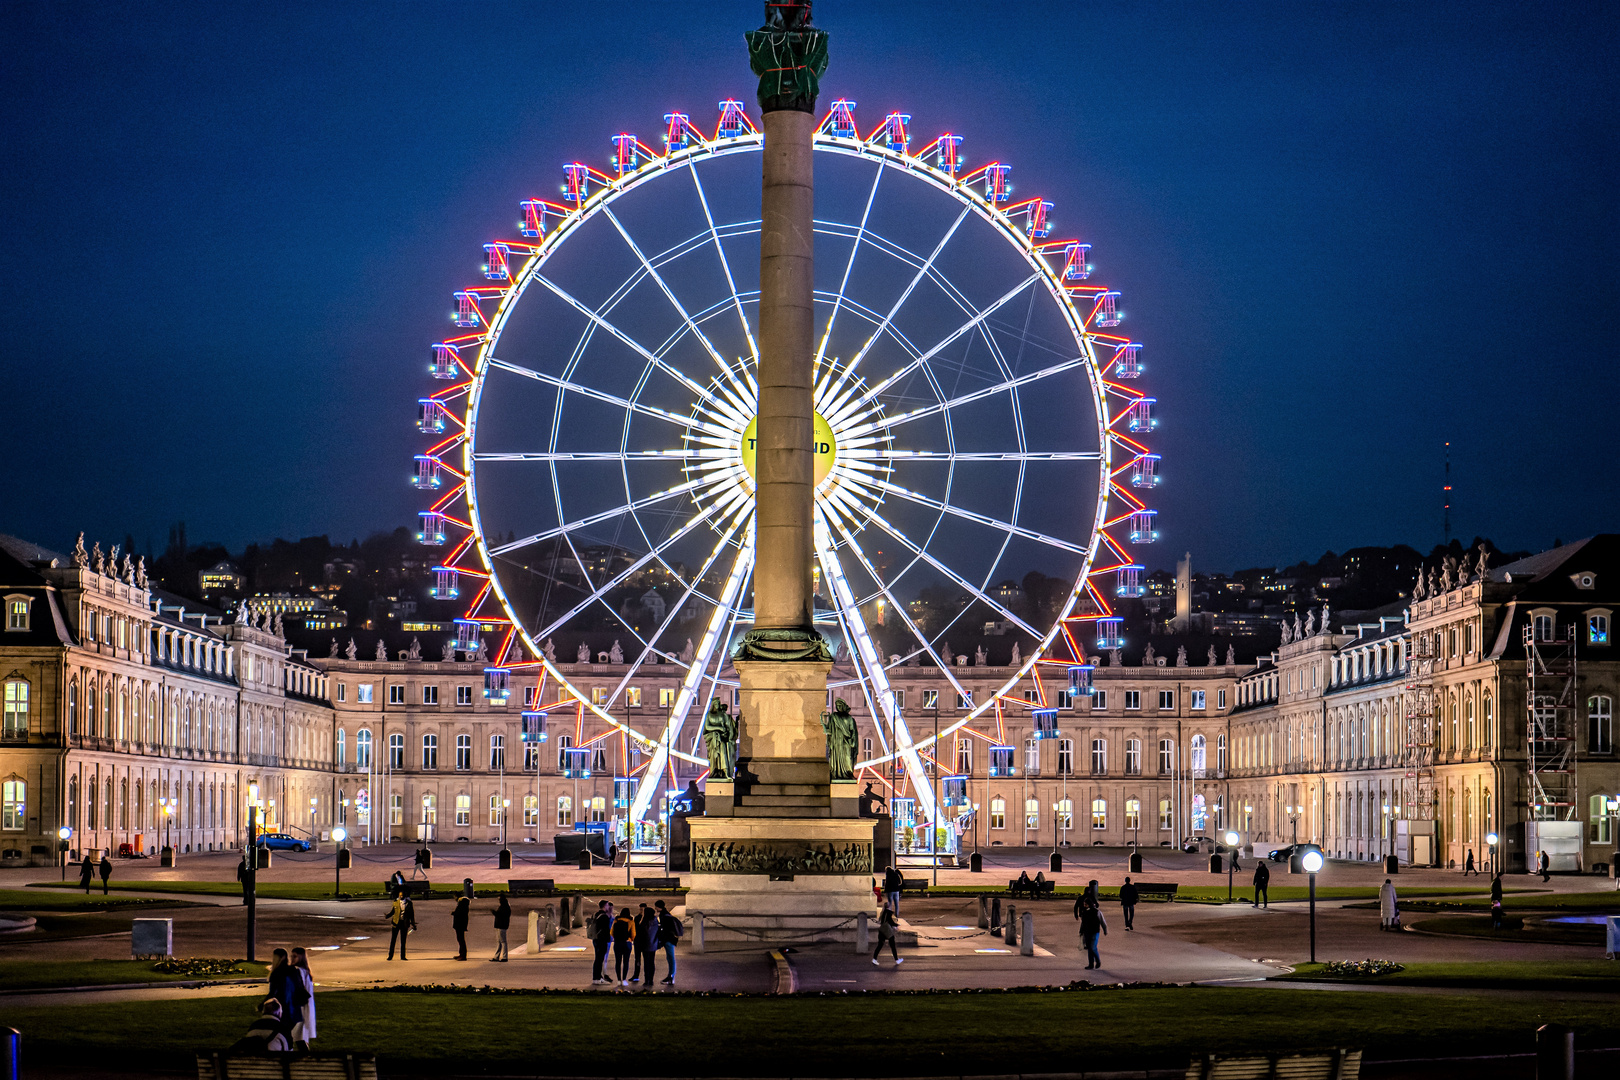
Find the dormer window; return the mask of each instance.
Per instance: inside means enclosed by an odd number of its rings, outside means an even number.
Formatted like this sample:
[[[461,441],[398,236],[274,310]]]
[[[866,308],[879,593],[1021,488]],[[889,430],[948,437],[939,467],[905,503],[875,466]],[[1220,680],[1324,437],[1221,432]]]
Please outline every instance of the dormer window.
[[[1581,571],[1571,575],[1570,579],[1577,589],[1588,591],[1595,589],[1595,574],[1590,571]]]
[[[10,632],[27,632],[30,628],[30,614],[31,598],[24,595],[12,595],[4,598],[5,614],[5,631]]]

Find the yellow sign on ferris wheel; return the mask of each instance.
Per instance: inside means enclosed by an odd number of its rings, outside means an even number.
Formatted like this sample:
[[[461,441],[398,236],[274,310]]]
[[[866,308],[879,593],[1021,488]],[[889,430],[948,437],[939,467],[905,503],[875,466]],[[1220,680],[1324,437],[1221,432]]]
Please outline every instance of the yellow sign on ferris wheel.
[[[820,413],[816,411],[813,415],[813,426],[812,447],[814,455],[814,482],[818,487],[831,472],[836,458],[836,443],[830,426]],[[743,465],[750,478],[756,478],[756,446],[758,417],[750,421],[743,433],[740,445],[740,452]]]

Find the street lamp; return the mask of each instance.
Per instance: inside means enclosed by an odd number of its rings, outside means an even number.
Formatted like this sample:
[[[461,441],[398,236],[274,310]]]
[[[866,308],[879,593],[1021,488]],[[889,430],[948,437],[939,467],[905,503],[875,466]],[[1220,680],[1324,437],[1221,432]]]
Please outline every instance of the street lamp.
[[[1298,815],[1302,814],[1304,810],[1303,806],[1289,805],[1284,808],[1290,817],[1292,833],[1292,843],[1297,844],[1297,821]]]
[[[317,810],[318,798],[310,797],[311,818],[310,833],[311,841],[314,842],[318,834],[317,823]]]
[[[335,856],[335,876],[334,899],[341,899],[341,871],[348,863],[349,852],[343,845],[347,837],[347,830],[340,825],[334,828],[331,833],[332,838],[338,846]]]
[[[1612,820],[1611,827],[1611,838],[1615,844],[1616,852],[1610,861],[1611,875],[1616,881],[1616,889],[1620,891],[1620,797],[1606,797],[1604,802],[1605,808]]]
[[[1316,886],[1316,877],[1324,862],[1321,852],[1313,849],[1304,854],[1301,861],[1303,869],[1308,873],[1310,916],[1310,962],[1316,963],[1315,949],[1316,939],[1315,912]]]
[[[1494,879],[1496,870],[1497,846],[1499,839],[1498,833],[1492,832],[1488,832],[1485,837],[1489,850],[1490,868]]]
[[[160,865],[167,866],[174,866],[174,851],[172,845],[172,818],[178,803],[178,797],[174,798],[160,798],[159,803],[164,815],[164,845],[160,853]]]
[[[1240,840],[1239,833],[1229,830],[1222,836],[1228,849],[1228,875],[1229,879],[1228,898],[1229,903],[1233,900],[1233,876],[1236,864],[1236,846]]]
[[[62,826],[58,831],[59,845],[59,856],[62,868],[62,880],[65,880],[65,872],[67,856],[73,831],[69,826]]]

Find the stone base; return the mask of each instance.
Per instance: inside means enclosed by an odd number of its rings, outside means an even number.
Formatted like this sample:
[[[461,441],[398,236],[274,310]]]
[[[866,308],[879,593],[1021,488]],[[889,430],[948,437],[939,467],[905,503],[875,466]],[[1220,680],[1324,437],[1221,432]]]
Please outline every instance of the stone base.
[[[757,916],[701,912],[687,904],[686,913],[690,916],[703,915],[705,944],[742,942],[787,945],[805,945],[827,943],[855,943],[859,937],[858,922],[824,916]],[[914,947],[919,943],[916,931],[902,927],[896,931],[897,944],[903,947]],[[873,947],[877,942],[876,917],[868,904],[868,941]]]
[[[786,818],[732,818],[690,818],[694,871],[688,879],[687,909],[737,929],[738,939],[749,938],[749,931],[767,932],[784,940],[815,940],[823,932],[831,935],[824,940],[847,940],[839,935],[847,929],[853,941],[854,917],[874,910],[871,860],[874,819]],[[746,854],[791,858],[807,850],[844,854],[853,849],[863,856],[859,870],[830,872],[785,867],[765,872],[714,871],[705,869],[701,856],[704,846],[719,844]]]

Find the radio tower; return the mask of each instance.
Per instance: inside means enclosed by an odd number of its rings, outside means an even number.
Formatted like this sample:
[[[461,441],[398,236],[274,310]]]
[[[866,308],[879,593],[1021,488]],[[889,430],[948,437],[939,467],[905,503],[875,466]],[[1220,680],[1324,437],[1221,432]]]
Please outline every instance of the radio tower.
[[[1448,548],[1452,539],[1450,517],[1450,504],[1452,488],[1450,481],[1450,444],[1447,440],[1445,448],[1444,483],[1443,491],[1444,499],[1443,518],[1444,543]]]

